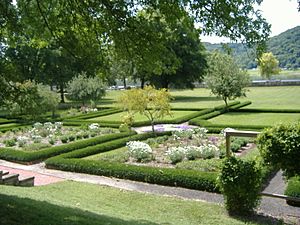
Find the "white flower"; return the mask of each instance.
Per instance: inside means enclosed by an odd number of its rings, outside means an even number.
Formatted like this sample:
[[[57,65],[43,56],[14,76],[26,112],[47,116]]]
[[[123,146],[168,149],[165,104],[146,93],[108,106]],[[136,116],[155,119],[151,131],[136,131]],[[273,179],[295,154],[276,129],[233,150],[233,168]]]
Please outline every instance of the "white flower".
[[[97,123],[93,123],[91,124],[87,127],[91,130],[95,130],[99,129],[100,125]]]

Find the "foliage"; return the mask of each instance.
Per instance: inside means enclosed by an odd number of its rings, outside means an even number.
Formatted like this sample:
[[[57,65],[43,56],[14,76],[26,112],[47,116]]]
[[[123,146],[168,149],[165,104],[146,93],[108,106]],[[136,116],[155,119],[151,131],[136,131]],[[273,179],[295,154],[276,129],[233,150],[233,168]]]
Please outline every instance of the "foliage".
[[[300,68],[300,60],[298,56],[300,52],[300,26],[297,26],[282,33],[276,36],[270,38],[266,43],[267,47],[267,51],[272,52],[277,59],[279,60],[279,64],[280,68],[295,69]],[[227,44],[232,50],[233,56],[239,65],[243,68],[252,69],[257,67],[257,62],[254,49],[248,48],[242,43],[229,43]],[[208,51],[212,51],[217,50],[222,51],[222,44],[217,44],[203,43]]]
[[[288,182],[287,186],[285,190],[285,195],[287,195],[289,197],[296,198],[300,198],[300,176],[296,176],[289,179]],[[294,206],[300,206],[300,203],[292,200],[287,199],[287,203]]]
[[[148,86],[143,89],[138,89],[126,90],[123,94],[118,100],[118,104],[120,105],[122,109],[128,111],[133,114],[135,113],[139,113],[146,116],[151,123],[152,127],[152,131],[154,132],[154,125],[155,121],[162,118],[167,115],[170,115],[171,108],[169,102],[171,98],[170,94],[167,90],[163,89],[157,90],[151,86]]]
[[[300,175],[300,169],[298,165],[298,160],[300,156],[300,150],[299,152],[300,144],[300,123],[295,123],[293,124],[281,124],[264,130],[258,137],[257,141],[258,147],[263,158],[266,163],[271,164],[277,166],[282,169],[287,177],[291,177],[296,175]]]
[[[18,83],[16,84],[19,91],[19,95],[15,98],[13,102],[7,103],[9,107],[13,114],[22,114],[26,115],[28,119],[36,120],[48,111],[52,111],[52,115],[54,116],[54,113],[57,107],[59,102],[59,98],[56,93],[52,91],[47,87],[43,85],[39,84],[35,84],[34,82],[27,81],[23,83]]]
[[[105,93],[105,90],[102,82],[99,77],[89,78],[85,75],[87,74],[81,74],[76,77],[75,77],[69,82],[67,87],[68,97],[70,100],[81,101],[84,107],[88,101],[96,101],[103,97]]]
[[[139,162],[145,162],[151,160],[153,157],[152,151],[151,147],[147,144],[143,142],[137,141],[129,141],[131,142],[127,142],[126,145],[128,148],[129,155]]]
[[[171,186],[176,186],[194,189],[199,190],[203,190],[213,192],[218,192],[218,188],[216,186],[216,182],[217,174],[213,172],[199,172],[195,171],[178,169],[166,168],[159,168],[143,166],[131,165],[126,165],[125,167],[123,163],[110,163],[110,162],[81,159],[68,159],[60,157],[54,157],[47,160],[46,163],[47,167],[55,168],[66,171],[72,171],[76,172],[107,176],[111,176],[124,179],[128,179],[138,181],[157,184]]]
[[[227,55],[218,52],[214,52],[209,55],[208,61],[209,66],[206,77],[206,82],[212,93],[222,98],[227,106],[229,100],[244,96],[246,92],[245,88],[249,82],[249,77],[245,71],[241,70],[238,66],[233,60],[231,56]]]
[[[225,199],[226,207],[230,214],[240,214],[242,215],[252,213],[254,209],[258,204],[260,199],[261,177],[261,173],[260,169],[255,166],[255,161],[245,161],[238,159],[234,157],[230,157],[225,160],[218,178],[218,182]]]
[[[86,140],[79,140],[72,143],[69,143],[64,145],[56,146],[52,146],[48,148],[43,149],[39,151],[33,152],[29,152],[7,148],[0,148],[0,158],[3,159],[10,161],[27,162],[32,162],[39,161],[64,153],[73,151],[77,149],[80,149],[85,148],[89,146],[91,147],[106,142],[120,138],[129,136],[134,134],[132,132],[128,133],[123,132],[121,133],[112,134],[96,137],[90,138]]]
[[[276,58],[272,53],[273,52],[269,52],[267,53],[263,53],[259,60],[259,68],[261,76],[266,78],[269,79],[270,79],[271,75],[274,75],[279,74],[280,70],[279,66],[279,62]]]

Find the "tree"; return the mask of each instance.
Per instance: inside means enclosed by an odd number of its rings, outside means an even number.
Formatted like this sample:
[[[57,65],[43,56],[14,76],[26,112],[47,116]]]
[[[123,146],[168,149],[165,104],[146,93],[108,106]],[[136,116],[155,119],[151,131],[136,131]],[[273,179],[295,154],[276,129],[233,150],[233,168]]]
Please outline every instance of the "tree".
[[[139,113],[142,115],[146,116],[151,123],[153,133],[155,131],[154,128],[155,121],[164,117],[165,116],[170,114],[171,107],[169,103],[171,98],[170,93],[163,89],[157,90],[151,86],[147,86],[143,89],[136,89],[126,90],[123,94],[118,100],[118,104],[123,110],[127,111],[131,114]]]
[[[202,81],[207,64],[206,63],[206,58],[205,49],[202,43],[201,43],[199,35],[200,31],[194,27],[194,23],[187,15],[183,15],[179,21],[169,27],[164,21],[159,21],[161,35],[165,36],[166,40],[164,46],[167,47],[160,58],[161,71],[157,74],[152,74],[149,78],[150,83],[156,87],[168,89],[171,86],[177,88],[194,88],[194,83]]]
[[[255,9],[255,4],[260,4],[262,0],[252,0],[242,1],[238,0],[226,1],[221,0],[185,1],[146,1],[142,0],[132,1],[117,0],[96,2],[97,1],[42,0],[3,0],[0,4],[0,45],[13,47],[23,45],[27,45],[38,48],[50,48],[54,45],[56,50],[64,49],[64,56],[69,56],[76,61],[75,65],[80,71],[71,75],[85,71],[88,75],[95,74],[100,70],[105,70],[109,49],[112,44],[119,52],[127,55],[125,59],[136,58],[135,68],[141,68],[141,80],[150,72],[154,72],[156,68],[161,69],[158,64],[164,49],[164,39],[157,30],[156,23],[149,23],[139,16],[139,11],[145,11],[152,17],[156,17],[157,11],[170,27],[178,22],[183,14],[188,14],[193,21],[202,25],[200,30],[202,34],[223,36],[246,43],[250,46],[259,46],[268,38],[270,27],[261,15],[259,11]],[[5,75],[7,83],[14,79],[15,74],[9,74]],[[65,81],[59,82],[62,87]],[[62,71],[59,76],[65,76]],[[61,67],[61,63],[55,66]]]
[[[263,53],[260,59],[259,60],[259,68],[261,76],[266,78],[269,79],[271,78],[271,75],[279,74],[280,70],[279,66],[279,62],[276,58],[272,53],[273,52],[269,52],[267,53]]]
[[[29,81],[26,81],[22,83],[16,83],[15,86],[18,90],[19,94],[15,96],[13,100],[7,103],[7,105],[10,110],[12,114],[21,115],[25,115],[26,119],[34,120],[35,121],[40,118],[44,113],[51,111],[53,117],[59,102],[59,98],[56,92],[50,91],[49,87]]]
[[[228,100],[232,100],[239,97],[246,96],[246,91],[245,87],[249,84],[249,76],[245,71],[240,69],[234,61],[231,56],[215,51],[209,55],[208,60],[208,67],[207,74],[205,80],[207,85],[211,90],[212,93],[222,98],[228,107]]]
[[[100,78],[98,77],[88,78],[85,74],[81,74],[76,77],[75,77],[68,83],[67,88],[67,94],[68,92],[67,98],[71,100],[77,101],[81,101],[83,106],[89,101],[96,101],[102,98],[105,94],[105,89],[103,84]]]

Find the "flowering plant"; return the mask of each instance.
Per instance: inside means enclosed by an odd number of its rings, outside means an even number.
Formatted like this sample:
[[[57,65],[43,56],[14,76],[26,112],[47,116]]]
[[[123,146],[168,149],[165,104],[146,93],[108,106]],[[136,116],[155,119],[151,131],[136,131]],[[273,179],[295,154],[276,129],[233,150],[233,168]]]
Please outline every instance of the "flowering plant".
[[[127,142],[126,146],[128,147],[129,155],[139,162],[143,162],[151,160],[153,157],[153,155],[151,147],[147,144],[143,142],[137,141],[129,141],[131,142]]]

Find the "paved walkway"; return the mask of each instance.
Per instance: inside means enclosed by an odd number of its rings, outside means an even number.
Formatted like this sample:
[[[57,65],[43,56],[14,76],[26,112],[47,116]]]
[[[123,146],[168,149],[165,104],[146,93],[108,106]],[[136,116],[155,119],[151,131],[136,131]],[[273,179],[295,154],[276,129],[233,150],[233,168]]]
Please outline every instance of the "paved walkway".
[[[122,189],[132,191],[177,197],[186,199],[209,202],[212,203],[223,204],[223,199],[222,195],[218,194],[182,188],[162,186],[158,185],[113,178],[77,173],[46,169],[44,163],[29,165],[23,165],[5,161],[0,159],[0,170],[6,170],[14,173],[18,173],[22,176],[35,176],[35,185],[45,185],[66,180],[70,180],[108,186]],[[258,212],[262,214],[285,219],[292,222],[292,224],[300,224],[300,207],[293,207],[286,204],[285,200],[267,197],[263,197],[259,209],[258,207]],[[282,177],[282,173],[278,172],[264,191],[270,193],[283,194],[285,188],[285,184]]]

